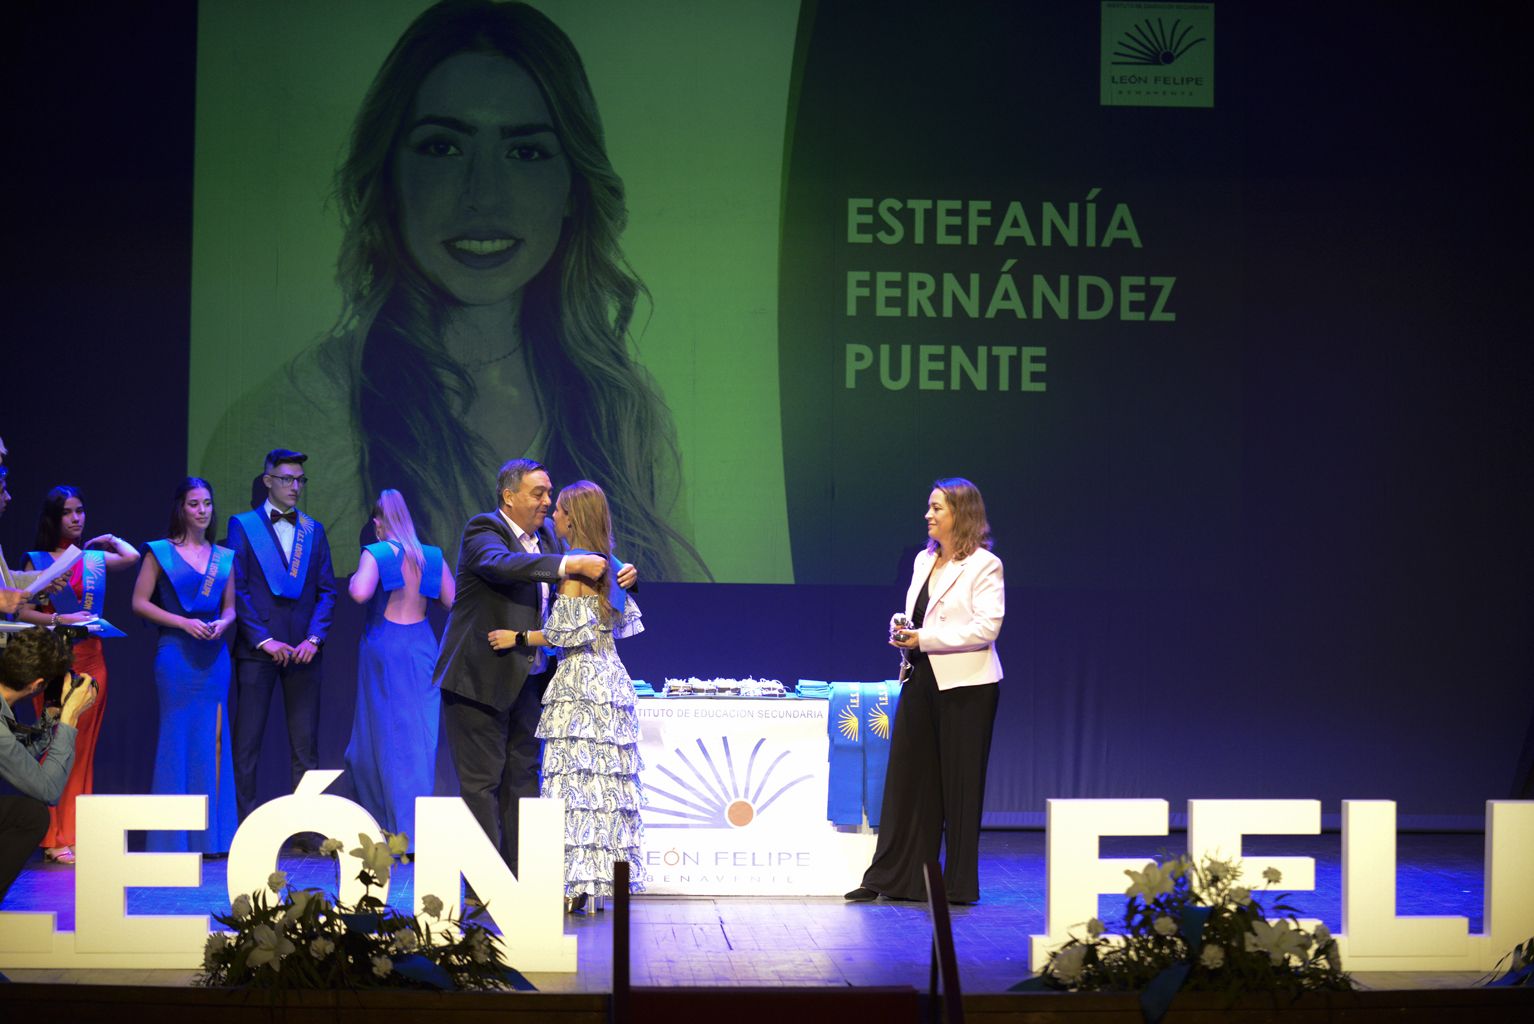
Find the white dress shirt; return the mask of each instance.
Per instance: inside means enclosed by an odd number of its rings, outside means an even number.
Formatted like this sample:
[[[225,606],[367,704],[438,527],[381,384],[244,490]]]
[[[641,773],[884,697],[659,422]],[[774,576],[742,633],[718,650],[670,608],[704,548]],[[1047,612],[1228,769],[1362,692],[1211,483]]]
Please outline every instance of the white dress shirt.
[[[280,545],[286,565],[291,566],[291,556],[297,527],[292,523],[285,520],[280,520],[271,523]],[[271,513],[285,514],[285,510],[275,505],[268,497],[263,508],[263,514],[270,521]]]

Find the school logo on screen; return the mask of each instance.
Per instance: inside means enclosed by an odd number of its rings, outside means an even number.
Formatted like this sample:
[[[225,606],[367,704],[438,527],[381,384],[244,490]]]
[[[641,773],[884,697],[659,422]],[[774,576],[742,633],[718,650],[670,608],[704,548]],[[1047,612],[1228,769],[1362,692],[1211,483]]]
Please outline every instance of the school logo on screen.
[[[678,748],[655,769],[669,780],[669,786],[646,782],[649,801],[646,810],[647,826],[665,828],[745,828],[759,819],[783,794],[814,777],[810,774],[793,775],[794,764],[789,750],[766,750],[767,738],[758,739],[741,765],[727,737],[721,737],[712,745],[699,738],[694,755]]]
[[[1101,105],[1176,107],[1212,107],[1214,103],[1214,4],[1156,3],[1133,0],[1104,0],[1101,6]]]

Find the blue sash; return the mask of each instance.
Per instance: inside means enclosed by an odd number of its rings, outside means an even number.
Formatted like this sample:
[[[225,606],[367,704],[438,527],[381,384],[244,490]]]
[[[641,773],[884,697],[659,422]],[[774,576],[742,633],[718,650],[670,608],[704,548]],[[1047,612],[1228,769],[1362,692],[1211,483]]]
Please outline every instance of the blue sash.
[[[888,767],[892,729],[901,692],[901,684],[893,681],[864,684],[865,725],[863,802],[870,826],[879,827],[883,796]]]
[[[623,565],[613,555],[607,556],[610,565],[608,598],[611,606],[616,614],[621,616],[626,603],[626,592],[617,584],[617,576]],[[603,553],[576,548],[567,550],[566,555],[586,555]]]
[[[56,613],[63,614],[86,612],[98,617],[98,622],[93,632],[100,637],[120,637],[126,635],[99,616],[103,607],[106,581],[106,553],[99,550],[83,551],[80,561],[83,597],[77,597],[72,587],[68,586],[49,595],[49,601]],[[55,559],[51,553],[35,551],[27,553],[35,569],[41,571],[52,565]]]
[[[386,592],[397,590],[404,586],[402,553],[389,542],[381,541],[366,546],[365,550],[372,555],[379,568],[380,587]],[[423,544],[424,565],[422,570],[419,591],[422,597],[433,599],[440,597],[443,556],[441,548]]]
[[[261,508],[237,514],[234,519],[240,521],[252,550],[263,571],[268,587],[274,596],[296,601],[302,594],[317,527],[315,520],[299,511],[290,563],[284,564],[281,550],[268,524],[264,504]]]
[[[857,826],[863,824],[864,762],[862,699],[861,685],[857,683],[832,683],[828,714],[828,726],[830,738],[827,817],[834,825]]]
[[[154,555],[172,587],[184,610],[191,616],[220,612],[225,585],[233,566],[233,550],[219,546],[213,546],[206,570],[200,575],[182,558],[168,539],[150,541],[147,546]]]

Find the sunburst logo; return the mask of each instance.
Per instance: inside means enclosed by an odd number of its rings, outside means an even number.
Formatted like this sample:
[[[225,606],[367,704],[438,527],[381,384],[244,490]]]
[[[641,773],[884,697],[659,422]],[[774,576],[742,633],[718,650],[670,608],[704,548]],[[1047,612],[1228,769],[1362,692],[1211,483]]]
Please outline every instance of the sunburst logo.
[[[855,708],[849,705],[843,707],[838,714],[837,728],[843,737],[850,741],[857,741],[859,733],[859,719]]]
[[[646,810],[647,826],[663,828],[745,828],[754,822],[786,792],[813,777],[810,773],[778,783],[774,775],[791,753],[785,749],[767,761],[766,738],[758,739],[752,748],[742,777],[737,768],[728,737],[719,737],[713,751],[701,737],[696,741],[697,753],[691,757],[681,747],[673,750],[674,766],[658,763],[655,770],[671,781],[676,788],[662,788],[647,781],[646,789],[651,799]]]
[[[880,704],[872,711],[869,721],[869,731],[882,740],[889,740],[891,725],[886,704]]]
[[[1185,25],[1179,18],[1168,27],[1162,18],[1146,20],[1135,25],[1121,36],[1113,53],[1115,65],[1144,66],[1170,66],[1194,47],[1207,41],[1204,37],[1190,38],[1196,31],[1193,25]]]

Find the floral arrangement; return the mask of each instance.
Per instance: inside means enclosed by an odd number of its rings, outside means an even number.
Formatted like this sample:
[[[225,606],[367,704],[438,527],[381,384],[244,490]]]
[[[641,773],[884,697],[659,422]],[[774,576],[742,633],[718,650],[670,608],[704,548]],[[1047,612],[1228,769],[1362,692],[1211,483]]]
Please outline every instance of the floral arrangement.
[[[386,885],[395,862],[408,863],[409,838],[405,835],[384,833],[382,843],[359,834],[360,846],[349,851],[363,863],[358,876],[365,894],[351,907],[336,903],[322,890],[293,888],[282,870],[271,873],[266,889],[236,897],[228,914],[213,915],[228,931],[209,935],[198,985],[286,989],[377,988],[466,989],[533,988],[522,975],[504,963],[499,937],[477,922],[484,907],[475,907],[460,919],[443,916],[443,901],[432,894],[422,897],[423,914],[420,918],[389,908],[373,890]],[[331,837],[319,847],[322,855],[337,856],[345,844]]]
[[[1141,991],[1146,1019],[1158,1020],[1178,990],[1219,991],[1234,997],[1254,991],[1295,996],[1312,991],[1346,991],[1353,983],[1341,969],[1337,944],[1324,924],[1306,932],[1282,896],[1271,906],[1272,921],[1251,889],[1242,885],[1240,863],[1207,857],[1199,865],[1183,857],[1125,872],[1132,882],[1126,891],[1125,936],[1108,938],[1103,923],[1094,917],[1085,924],[1085,937],[1073,937],[1051,955],[1043,973],[1019,988],[1082,991]],[[1275,868],[1263,871],[1264,889],[1282,880]]]

